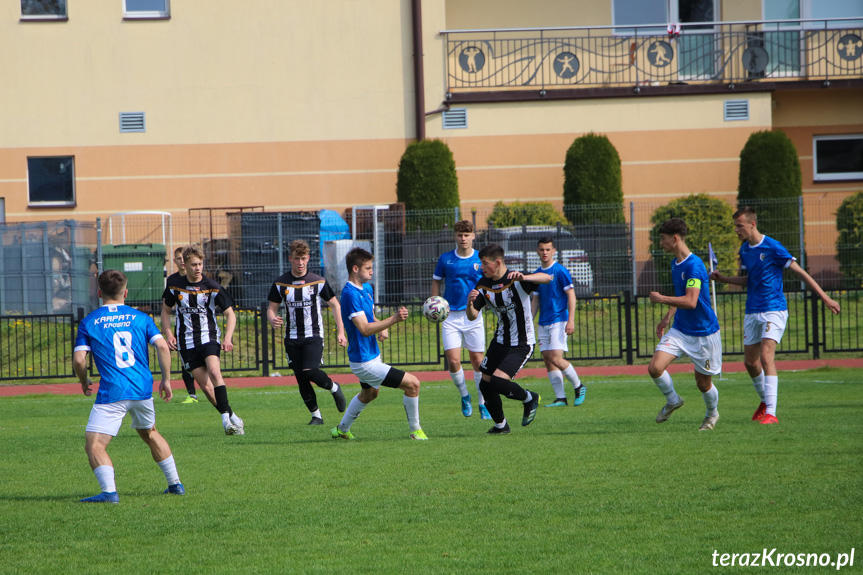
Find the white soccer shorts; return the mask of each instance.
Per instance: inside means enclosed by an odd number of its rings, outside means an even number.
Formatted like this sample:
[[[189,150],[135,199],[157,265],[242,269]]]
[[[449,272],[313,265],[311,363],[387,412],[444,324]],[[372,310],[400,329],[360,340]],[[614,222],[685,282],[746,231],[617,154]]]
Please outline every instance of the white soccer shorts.
[[[662,338],[657,346],[655,351],[662,351],[678,357],[683,354],[690,358],[697,372],[707,375],[717,375],[721,372],[722,364],[722,345],[719,331],[706,336],[693,336],[684,334],[672,327]]]
[[[85,431],[100,433],[116,437],[120,429],[123,419],[128,411],[132,417],[131,429],[152,429],[155,425],[155,414],[153,398],[143,400],[123,400],[106,404],[94,404],[91,410],[88,422]]]
[[[451,311],[448,317],[442,324],[442,335],[444,351],[459,348],[466,348],[472,352],[485,352],[485,329],[481,312],[475,321],[470,321],[465,310],[461,311]]]
[[[744,319],[744,345],[750,345],[760,343],[765,338],[780,342],[786,328],[788,317],[788,310],[781,311],[773,311],[758,313],[745,314]]]
[[[352,372],[360,381],[376,389],[378,389],[386,377],[392,366],[382,362],[380,355],[375,358],[366,362],[348,362]]]
[[[559,350],[568,351],[567,338],[565,331],[567,321],[558,322],[544,326],[542,325],[538,326],[537,335],[540,346],[540,351]]]

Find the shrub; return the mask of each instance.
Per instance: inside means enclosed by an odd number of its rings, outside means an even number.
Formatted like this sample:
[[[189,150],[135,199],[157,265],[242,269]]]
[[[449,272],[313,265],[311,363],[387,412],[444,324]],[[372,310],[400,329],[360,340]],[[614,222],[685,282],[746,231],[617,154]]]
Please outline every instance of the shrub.
[[[440,229],[446,224],[454,223],[453,208],[460,206],[458,183],[454,159],[451,151],[443,141],[433,139],[411,143],[400,159],[397,178],[397,200],[405,204],[406,211],[434,210],[438,213],[408,215],[407,229],[415,229],[418,225],[425,229]]]
[[[659,285],[665,287],[671,286],[670,262],[671,256],[659,247],[659,227],[668,219],[674,217],[682,218],[690,229],[685,243],[692,252],[702,259],[709,273],[708,243],[712,243],[718,262],[718,268],[728,275],[737,275],[737,256],[740,244],[734,231],[732,219],[733,209],[729,204],[704,194],[697,194],[674,200],[668,204],[657,208],[651,216],[651,255],[655,265]],[[716,284],[717,290],[722,291],[726,284]]]
[[[836,220],[837,230],[839,234],[836,243],[837,255],[841,274],[845,277],[848,288],[856,288],[863,287],[863,191],[859,191],[843,201],[836,213]]]
[[[575,225],[599,223],[624,223],[621,162],[617,151],[606,136],[590,133],[575,139],[567,151],[564,166],[564,214]]]
[[[501,201],[495,204],[492,213],[488,216],[489,223],[498,228],[520,225],[532,225],[555,226],[559,223],[566,224],[566,219],[548,202],[515,202],[511,204],[505,204]]]
[[[748,205],[754,208],[758,214],[758,227],[759,231],[779,241],[796,256],[800,258],[800,230],[799,199],[802,194],[802,175],[798,155],[794,145],[785,133],[780,131],[762,131],[751,134],[740,155],[738,195],[738,206]]]

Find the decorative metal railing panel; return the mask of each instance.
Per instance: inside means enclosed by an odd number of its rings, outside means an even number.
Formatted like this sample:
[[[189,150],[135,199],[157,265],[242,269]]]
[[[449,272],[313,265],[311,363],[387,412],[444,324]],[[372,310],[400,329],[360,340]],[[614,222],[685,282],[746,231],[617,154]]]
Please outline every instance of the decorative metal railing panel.
[[[825,22],[797,21],[701,24],[667,32],[657,27],[614,27],[550,29],[445,31],[447,55],[448,92],[636,86],[687,83],[710,83],[733,84],[765,80],[825,80],[863,76],[863,27],[860,20],[834,21]]]

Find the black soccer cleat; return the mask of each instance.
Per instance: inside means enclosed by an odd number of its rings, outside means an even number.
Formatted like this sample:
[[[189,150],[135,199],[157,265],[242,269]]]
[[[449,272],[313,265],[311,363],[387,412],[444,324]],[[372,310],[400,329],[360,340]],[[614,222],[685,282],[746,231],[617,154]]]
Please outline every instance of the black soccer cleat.
[[[527,426],[534,420],[541,398],[539,394],[535,392],[531,392],[532,396],[531,400],[524,404],[524,413],[522,422],[522,426]]]
[[[509,425],[507,421],[503,428],[493,427],[486,433],[492,435],[499,434],[508,434],[512,432]]]
[[[342,390],[342,386],[339,386],[338,390],[332,394],[338,411],[342,414],[346,408],[346,404],[345,397]]]
[[[319,425],[323,425],[324,422],[322,418],[317,417],[313,416],[308,425],[312,426]]]

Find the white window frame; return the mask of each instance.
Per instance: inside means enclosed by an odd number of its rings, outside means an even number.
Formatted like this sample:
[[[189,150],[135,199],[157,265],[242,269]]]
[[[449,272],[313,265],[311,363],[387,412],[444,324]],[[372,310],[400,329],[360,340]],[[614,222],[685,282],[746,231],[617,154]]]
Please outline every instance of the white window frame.
[[[131,11],[127,9],[127,0],[123,0],[123,15],[124,19],[170,19],[170,0],[164,0],[165,4],[165,10],[163,11],[155,10],[157,11],[145,11],[137,10]]]
[[[822,182],[837,181],[863,180],[863,172],[850,172],[823,174],[819,174],[818,169],[818,163],[817,146],[818,142],[823,141],[846,139],[859,139],[863,142],[863,132],[856,134],[838,134],[813,136],[812,158],[813,160],[813,180]]]
[[[28,207],[32,208],[53,207],[76,207],[77,197],[75,170],[75,155],[63,155],[61,156],[28,156],[27,193]],[[72,196],[71,200],[57,201],[34,201],[31,196],[31,187],[29,168],[29,160],[38,159],[47,159],[49,158],[70,158],[72,161],[72,172],[71,176],[72,184]]]
[[[800,0],[801,4],[800,12],[803,19],[813,19],[820,17],[813,15],[813,0]],[[826,29],[841,28],[857,28],[856,22],[860,20],[847,20],[849,21],[827,22]],[[819,21],[804,22],[803,27],[807,29],[824,29],[823,23],[827,20],[817,20]],[[850,18],[855,16],[836,16]],[[860,19],[863,20],[863,15]]]
[[[19,1],[19,6],[21,11],[20,20],[29,21],[42,21],[51,20],[55,21],[58,20],[63,21],[68,20],[68,0],[65,2],[65,14],[61,15],[48,14],[32,15],[25,15],[23,12],[23,7]]]

